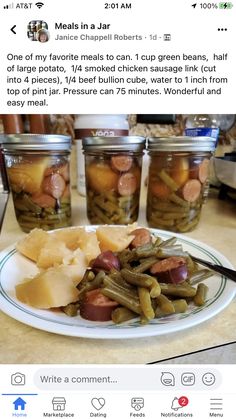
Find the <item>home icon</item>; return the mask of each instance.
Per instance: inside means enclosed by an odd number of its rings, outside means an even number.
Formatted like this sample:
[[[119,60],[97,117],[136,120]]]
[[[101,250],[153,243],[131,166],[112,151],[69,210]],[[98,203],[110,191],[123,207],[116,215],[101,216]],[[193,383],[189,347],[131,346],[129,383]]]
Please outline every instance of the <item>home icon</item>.
[[[65,410],[65,407],[66,401],[64,397],[55,397],[52,399],[53,409],[55,411],[61,411]]]
[[[18,398],[13,402],[14,406],[14,410],[18,410],[20,407],[20,410],[25,410],[25,406],[26,402],[20,397]]]

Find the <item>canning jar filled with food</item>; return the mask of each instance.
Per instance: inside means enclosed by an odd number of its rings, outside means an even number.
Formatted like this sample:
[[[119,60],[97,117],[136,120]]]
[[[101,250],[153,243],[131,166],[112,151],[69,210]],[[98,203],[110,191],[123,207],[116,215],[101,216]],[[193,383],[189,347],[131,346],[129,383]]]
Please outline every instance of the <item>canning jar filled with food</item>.
[[[149,226],[176,232],[187,232],[193,230],[199,222],[205,187],[208,177],[208,170],[210,158],[215,148],[215,139],[210,137],[199,137],[193,140],[191,137],[169,137],[167,138],[149,138],[147,147],[150,157],[147,203],[147,219]]]
[[[28,232],[37,227],[46,230],[64,227],[71,225],[70,177],[69,173],[69,164],[71,140],[70,137],[59,135],[16,134],[15,134],[2,136],[3,149],[9,183],[12,193],[15,212],[17,220],[23,231]]]
[[[141,178],[142,160],[143,151],[145,147],[145,137],[130,136],[128,137],[89,137],[83,139],[83,146],[85,157],[86,190],[87,206],[87,214],[89,221],[93,224],[127,224],[135,222],[138,219]]]

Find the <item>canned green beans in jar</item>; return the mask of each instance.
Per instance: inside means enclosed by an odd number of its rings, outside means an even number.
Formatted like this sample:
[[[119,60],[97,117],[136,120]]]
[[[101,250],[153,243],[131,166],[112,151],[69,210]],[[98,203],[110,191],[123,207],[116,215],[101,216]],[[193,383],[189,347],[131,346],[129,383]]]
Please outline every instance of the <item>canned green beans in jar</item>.
[[[89,221],[93,224],[129,224],[137,221],[139,210],[140,189],[141,181],[142,159],[143,150],[145,146],[145,138],[130,136],[128,137],[88,137],[83,139],[83,146],[85,157],[86,195],[87,203],[87,214]]]
[[[23,231],[29,232],[34,228],[39,228],[48,230],[65,227],[71,225],[70,173],[69,168],[70,146],[70,137],[53,135],[21,134],[3,136],[3,147],[7,173],[12,194],[16,218]]]
[[[146,213],[149,226],[166,230],[183,233],[193,230],[199,222],[203,200],[208,178],[208,170],[210,158],[215,146],[215,139],[206,137],[190,138],[192,137],[170,137],[166,138],[148,138],[148,150],[150,157],[150,161],[148,181],[147,206]]]

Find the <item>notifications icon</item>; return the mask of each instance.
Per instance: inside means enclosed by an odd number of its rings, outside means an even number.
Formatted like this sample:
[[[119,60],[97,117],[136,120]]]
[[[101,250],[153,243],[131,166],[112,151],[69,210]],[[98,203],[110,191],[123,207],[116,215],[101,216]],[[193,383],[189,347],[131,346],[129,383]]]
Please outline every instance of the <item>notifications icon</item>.
[[[165,386],[175,386],[175,378],[173,374],[169,372],[162,372],[161,379],[161,383]]]

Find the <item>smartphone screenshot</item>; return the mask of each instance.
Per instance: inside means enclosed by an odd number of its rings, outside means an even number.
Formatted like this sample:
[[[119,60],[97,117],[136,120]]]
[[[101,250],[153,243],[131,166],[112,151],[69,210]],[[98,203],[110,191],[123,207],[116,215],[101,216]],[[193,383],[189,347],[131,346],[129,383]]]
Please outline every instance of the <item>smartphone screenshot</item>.
[[[198,419],[217,417],[231,419],[233,403],[233,377],[236,360],[235,304],[236,184],[236,118],[234,102],[235,84],[235,2],[148,1],[110,2],[89,0],[82,4],[72,0],[66,4],[52,1],[19,3],[15,0],[1,5],[0,13],[2,45],[0,55],[0,168],[0,319],[1,323],[0,354],[1,385],[0,406],[6,419],[13,417],[135,418],[192,417]]]

